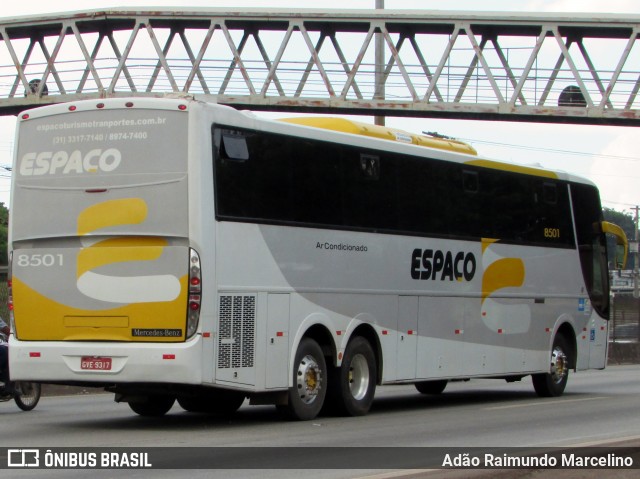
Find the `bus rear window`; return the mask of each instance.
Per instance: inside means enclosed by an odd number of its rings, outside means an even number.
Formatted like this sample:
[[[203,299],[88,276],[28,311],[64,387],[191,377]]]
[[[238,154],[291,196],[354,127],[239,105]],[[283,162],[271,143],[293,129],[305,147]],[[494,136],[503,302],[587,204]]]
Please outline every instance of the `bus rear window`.
[[[186,231],[187,117],[183,112],[160,110],[131,110],[109,109],[76,112],[31,119],[20,123],[14,178],[16,185],[13,211],[15,239],[49,236],[66,236],[78,234],[77,219],[85,209],[97,203],[112,201],[116,204],[129,204],[118,200],[136,198],[135,204],[145,204],[144,226],[140,228],[142,234],[167,234],[165,214],[176,218],[170,229],[176,234]]]

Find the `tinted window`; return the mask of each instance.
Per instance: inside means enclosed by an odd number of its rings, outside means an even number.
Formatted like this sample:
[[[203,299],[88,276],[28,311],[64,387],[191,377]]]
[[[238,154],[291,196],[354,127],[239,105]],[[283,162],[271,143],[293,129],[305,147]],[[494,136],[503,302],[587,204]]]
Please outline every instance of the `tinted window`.
[[[592,304],[602,317],[608,318],[609,302],[609,291],[607,261],[606,239],[601,229],[601,223],[603,219],[599,196],[596,188],[588,185],[575,184],[571,186],[571,194],[575,215],[577,239],[583,275]]]
[[[296,137],[222,127],[213,129],[218,219],[284,223],[403,234],[477,239],[481,237],[494,238],[509,242],[575,247],[567,184],[544,178],[417,157],[413,157]]]

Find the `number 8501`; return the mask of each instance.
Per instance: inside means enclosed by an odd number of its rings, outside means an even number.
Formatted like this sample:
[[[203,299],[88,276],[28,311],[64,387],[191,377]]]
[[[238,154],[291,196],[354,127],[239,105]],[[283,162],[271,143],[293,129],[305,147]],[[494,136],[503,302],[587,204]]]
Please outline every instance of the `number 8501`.
[[[63,254],[21,254],[17,256],[17,265],[21,267],[36,267],[45,266],[43,267],[62,266],[63,264]]]

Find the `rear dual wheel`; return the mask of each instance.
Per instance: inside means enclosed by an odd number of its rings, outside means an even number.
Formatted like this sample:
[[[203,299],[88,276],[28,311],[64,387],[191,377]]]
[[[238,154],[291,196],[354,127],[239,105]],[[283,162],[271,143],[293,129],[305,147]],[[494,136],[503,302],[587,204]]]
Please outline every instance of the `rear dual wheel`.
[[[278,406],[278,410],[289,419],[296,420],[310,420],[316,417],[323,406],[327,390],[327,370],[325,358],[321,348],[316,341],[310,338],[303,338],[298,347],[293,370],[293,386],[289,388],[287,405]]]
[[[375,393],[377,377],[376,359],[371,344],[364,337],[356,336],[348,343],[340,368],[335,368],[330,376],[329,393],[327,411],[343,415],[358,416],[367,414],[372,404]]]
[[[287,406],[277,406],[288,418],[296,420],[309,420],[315,418],[323,408],[326,412],[355,416],[364,415],[369,411],[375,393],[377,374],[375,355],[369,341],[357,335],[348,343],[340,368],[333,368],[329,371],[323,351],[316,341],[310,338],[305,338],[301,341],[296,355],[293,374],[293,386],[289,389]]]

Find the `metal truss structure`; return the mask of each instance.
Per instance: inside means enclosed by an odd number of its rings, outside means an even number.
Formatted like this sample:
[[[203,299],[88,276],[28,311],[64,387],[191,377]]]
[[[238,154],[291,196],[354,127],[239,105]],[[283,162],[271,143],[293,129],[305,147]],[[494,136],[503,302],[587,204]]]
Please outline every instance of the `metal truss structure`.
[[[277,110],[399,116],[468,118],[604,124],[636,124],[640,119],[640,44],[640,16],[604,15],[560,15],[378,10],[310,10],[290,11],[267,9],[216,9],[141,11],[129,9],[76,12],[52,16],[11,18],[0,21],[0,114],[10,114],[35,105],[109,96],[184,94],[205,100],[256,110]]]

